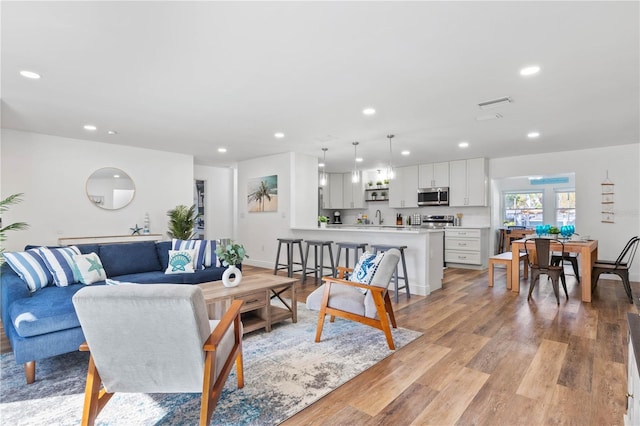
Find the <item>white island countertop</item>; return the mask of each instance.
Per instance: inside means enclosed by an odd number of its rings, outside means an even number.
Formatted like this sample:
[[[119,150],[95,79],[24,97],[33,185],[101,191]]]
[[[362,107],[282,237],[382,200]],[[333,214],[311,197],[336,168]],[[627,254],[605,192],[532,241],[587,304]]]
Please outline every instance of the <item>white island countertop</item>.
[[[356,224],[348,225],[344,224],[342,225],[329,225],[325,228],[310,227],[304,228],[292,228],[293,230],[308,231],[320,231],[324,232],[331,231],[360,232],[396,233],[411,234],[420,234],[436,232],[443,232],[445,228],[438,229],[416,226],[377,225],[373,224],[363,225]]]

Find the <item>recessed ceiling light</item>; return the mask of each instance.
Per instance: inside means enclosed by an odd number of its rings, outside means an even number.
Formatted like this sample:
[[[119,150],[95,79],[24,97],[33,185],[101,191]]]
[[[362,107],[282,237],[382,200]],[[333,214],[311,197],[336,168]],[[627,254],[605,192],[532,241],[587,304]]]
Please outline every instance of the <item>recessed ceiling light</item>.
[[[527,137],[530,138],[536,138],[540,136],[540,133],[538,132],[531,132],[527,134]]]
[[[120,175],[118,174],[114,174],[113,177],[116,178],[120,178]]]
[[[370,107],[363,109],[362,113],[365,115],[374,115],[376,112],[377,111],[373,108]]]
[[[107,133],[110,135],[116,135],[117,133],[117,132],[113,130],[109,130]]]
[[[540,71],[540,67],[536,65],[532,66],[529,66],[521,69],[520,71],[520,75],[524,76],[528,76],[536,74]]]
[[[407,156],[410,155],[410,151],[406,150],[402,150],[404,151],[401,151],[401,155]]]
[[[89,131],[93,131],[97,130],[97,127],[94,125],[88,124],[83,126],[84,129]]]
[[[357,162],[363,162],[363,158],[359,157],[354,160]]]
[[[461,148],[467,148],[469,145],[469,143],[465,141],[461,142],[457,145]]]
[[[325,163],[322,163],[322,162],[318,164],[318,167],[321,168],[325,167]]]
[[[499,113],[494,113],[496,114],[492,114],[477,116],[476,119],[478,121],[484,121],[496,119],[499,119],[503,117],[503,115]]]
[[[40,74],[30,71],[26,70],[22,70],[21,72],[20,70],[20,75],[26,78],[33,79],[39,79],[41,78]]]
[[[221,148],[218,148],[218,152],[221,153],[226,153],[227,151],[227,149],[223,147],[219,147]]]
[[[280,132],[278,132],[274,134],[274,137],[279,138],[284,138],[285,134],[284,136],[284,133]]]

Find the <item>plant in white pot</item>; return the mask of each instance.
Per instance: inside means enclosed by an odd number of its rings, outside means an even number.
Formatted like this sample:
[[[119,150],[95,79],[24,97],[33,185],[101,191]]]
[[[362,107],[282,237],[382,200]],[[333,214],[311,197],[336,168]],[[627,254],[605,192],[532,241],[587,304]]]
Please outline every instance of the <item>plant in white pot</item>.
[[[223,284],[227,287],[234,287],[240,284],[242,277],[241,270],[237,267],[245,257],[250,257],[246,254],[244,246],[231,241],[227,244],[216,247],[215,253],[221,261],[223,266],[227,267],[222,277]],[[235,279],[231,281],[231,275],[235,275]]]
[[[326,228],[327,222],[328,224],[329,218],[326,216],[318,216],[318,221],[320,225],[321,228]]]

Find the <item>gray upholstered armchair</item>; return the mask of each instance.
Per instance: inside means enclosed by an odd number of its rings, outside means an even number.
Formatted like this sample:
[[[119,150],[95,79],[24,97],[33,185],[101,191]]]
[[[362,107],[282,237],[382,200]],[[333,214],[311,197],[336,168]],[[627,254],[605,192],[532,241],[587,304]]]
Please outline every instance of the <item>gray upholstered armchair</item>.
[[[320,311],[319,315],[315,341],[319,343],[323,327],[325,316],[330,315],[330,322],[334,321],[335,316],[359,322],[382,330],[386,337],[389,348],[394,351],[395,347],[390,326],[397,327],[387,288],[396,269],[401,253],[396,249],[391,249],[385,252],[369,284],[365,284],[344,279],[345,274],[352,269],[338,267],[338,277],[323,277],[324,284],[318,288],[308,296],[306,303],[308,309]]]
[[[91,352],[86,385],[82,424],[92,425],[100,411],[115,392],[166,393],[201,393],[200,425],[208,425],[227,378],[235,361],[239,388],[244,386],[242,359],[242,325],[240,321],[240,308],[243,301],[234,301],[221,320],[210,321],[201,289],[197,286],[166,284],[152,285],[124,284],[116,286],[90,286],[78,291],[72,299],[87,342],[79,348]]]

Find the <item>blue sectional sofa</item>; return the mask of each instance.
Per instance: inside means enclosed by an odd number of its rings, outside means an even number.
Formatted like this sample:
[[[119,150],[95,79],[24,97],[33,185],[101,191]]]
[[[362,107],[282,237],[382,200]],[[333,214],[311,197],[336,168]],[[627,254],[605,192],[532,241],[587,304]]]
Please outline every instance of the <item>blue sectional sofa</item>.
[[[72,303],[72,296],[85,284],[72,284],[65,287],[58,287],[52,284],[34,292],[30,291],[25,281],[5,262],[0,269],[0,293],[3,325],[18,364],[24,364],[27,383],[32,383],[35,379],[35,361],[70,352],[77,351],[79,346],[85,339]],[[196,284],[211,281],[220,280],[226,268],[213,266],[192,273],[174,274],[165,274],[168,264],[169,251],[172,245],[171,240],[161,242],[142,242],[107,244],[90,244],[77,246],[82,254],[95,253],[99,256],[108,278],[119,281],[144,284],[153,283]],[[105,285],[104,280],[90,285]],[[39,246],[26,246],[26,250]]]

